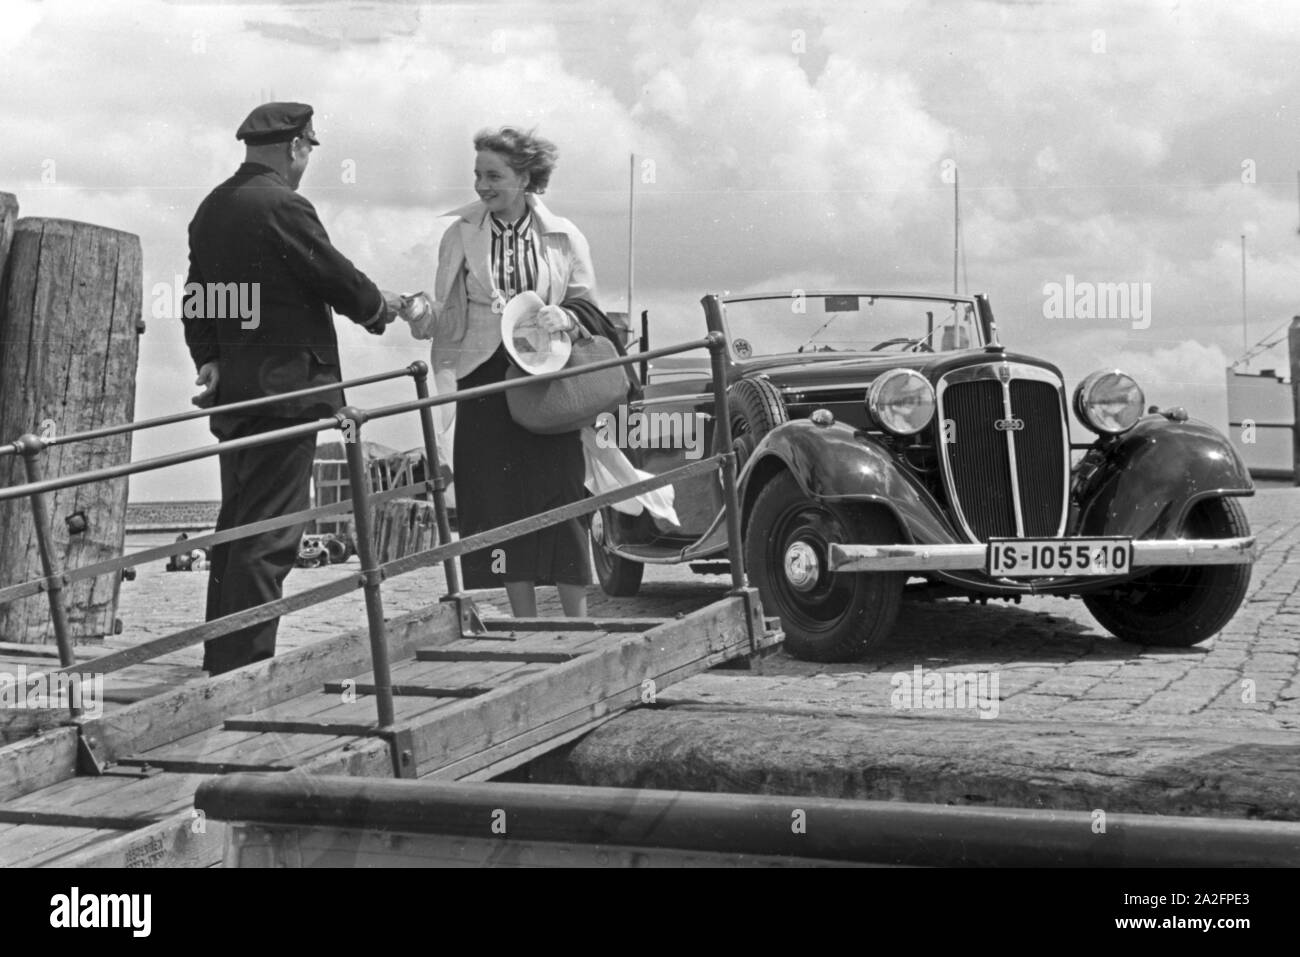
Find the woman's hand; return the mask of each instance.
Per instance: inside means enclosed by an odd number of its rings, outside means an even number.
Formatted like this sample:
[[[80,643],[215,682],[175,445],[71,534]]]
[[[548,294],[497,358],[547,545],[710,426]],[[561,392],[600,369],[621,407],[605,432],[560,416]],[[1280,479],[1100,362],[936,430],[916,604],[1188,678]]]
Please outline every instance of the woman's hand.
[[[408,322],[417,321],[425,316],[431,309],[431,304],[427,296],[423,291],[412,295],[399,297],[398,315]]]
[[[572,333],[576,330],[577,324],[570,314],[560,306],[552,305],[545,305],[538,311],[537,318],[539,326],[547,333],[561,332]]]

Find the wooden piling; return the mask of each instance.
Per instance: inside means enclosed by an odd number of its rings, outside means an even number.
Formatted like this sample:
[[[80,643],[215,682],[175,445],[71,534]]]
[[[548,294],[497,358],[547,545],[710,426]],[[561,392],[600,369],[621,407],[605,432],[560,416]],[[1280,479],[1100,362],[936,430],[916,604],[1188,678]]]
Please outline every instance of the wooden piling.
[[[1292,445],[1293,463],[1293,484],[1300,487],[1300,316],[1294,316],[1288,331],[1290,374],[1293,408]]]
[[[29,431],[46,438],[131,420],[134,416],[135,381],[142,308],[142,256],[138,236],[104,227],[58,219],[26,218],[14,222],[0,301],[0,441],[8,442]],[[53,539],[67,569],[122,555],[128,483],[121,479],[56,492],[48,496]],[[29,500],[0,503],[0,583],[8,584],[42,576]],[[71,636],[80,641],[113,633],[120,577],[103,576],[72,585],[65,592]],[[131,437],[127,435],[48,448],[42,455],[42,470],[48,477],[125,462],[130,459]],[[43,643],[54,640],[45,594],[0,605],[0,641]],[[24,482],[21,457],[0,457],[0,486]],[[0,224],[6,206],[0,193]]]
[[[0,192],[0,311],[3,310],[5,288],[4,284],[7,273],[6,268],[19,208],[18,200],[13,194]]]

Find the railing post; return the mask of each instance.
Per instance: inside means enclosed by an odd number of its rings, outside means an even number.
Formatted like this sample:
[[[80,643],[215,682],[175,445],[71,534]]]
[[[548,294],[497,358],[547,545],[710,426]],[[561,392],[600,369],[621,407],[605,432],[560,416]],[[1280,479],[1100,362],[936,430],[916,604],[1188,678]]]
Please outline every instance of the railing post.
[[[357,537],[356,542],[363,578],[379,725],[387,728],[394,723],[393,693],[380,586],[383,576],[378,566],[372,534],[369,475],[365,463],[360,429],[367,413],[349,405],[335,415],[343,429]]]
[[[733,591],[737,594],[747,587],[746,576],[744,571],[737,483],[736,457],[733,447],[727,397],[726,368],[724,358],[725,340],[721,332],[709,332],[709,347],[715,395],[714,419],[716,436],[724,458],[721,466],[728,538],[728,549]]]
[[[427,467],[432,476],[431,484],[440,546],[451,542],[450,522],[445,500],[445,484],[441,473],[432,408],[426,405],[418,409],[424,442]],[[455,558],[449,558],[444,563],[444,571],[447,588],[450,596],[458,596],[462,591],[458,564]],[[415,381],[417,396],[421,400],[429,398],[428,381],[428,365],[422,361],[416,361],[411,367]],[[431,481],[427,473],[426,482]]]
[[[49,510],[43,493],[33,493],[30,498],[42,570],[49,583],[46,590],[61,664],[65,668],[73,664],[75,660],[70,638],[68,621],[64,601],[64,583],[62,563],[52,540]],[[23,456],[28,483],[41,482],[41,471],[38,459],[46,444],[39,436],[30,433],[22,435],[13,445]]]

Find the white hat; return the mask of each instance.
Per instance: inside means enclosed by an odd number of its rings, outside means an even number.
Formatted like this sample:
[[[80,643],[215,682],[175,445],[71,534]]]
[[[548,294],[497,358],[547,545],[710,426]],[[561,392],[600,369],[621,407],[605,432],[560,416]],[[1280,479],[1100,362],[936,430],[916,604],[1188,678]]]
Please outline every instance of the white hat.
[[[558,371],[567,364],[572,349],[570,337],[564,332],[545,333],[535,318],[545,304],[535,292],[525,291],[511,298],[504,307],[501,319],[501,336],[508,354],[521,370],[530,374],[540,374]]]

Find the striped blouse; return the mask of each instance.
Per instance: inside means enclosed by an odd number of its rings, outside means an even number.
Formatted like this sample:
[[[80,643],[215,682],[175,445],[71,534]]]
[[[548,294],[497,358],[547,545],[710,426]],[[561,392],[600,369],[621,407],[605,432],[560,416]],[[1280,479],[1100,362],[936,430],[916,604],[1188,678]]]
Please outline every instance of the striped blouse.
[[[503,223],[494,215],[490,215],[492,234],[491,259],[492,276],[497,287],[507,300],[521,292],[536,289],[538,270],[538,258],[536,236],[531,209],[526,209],[522,217],[514,223]]]

